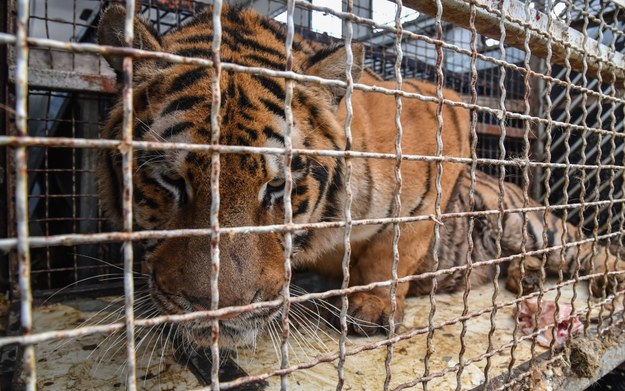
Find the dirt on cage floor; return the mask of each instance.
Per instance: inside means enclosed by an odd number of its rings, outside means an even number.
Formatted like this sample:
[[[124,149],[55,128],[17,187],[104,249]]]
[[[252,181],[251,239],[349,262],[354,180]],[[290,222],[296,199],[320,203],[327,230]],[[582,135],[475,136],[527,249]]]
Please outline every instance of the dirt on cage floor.
[[[125,335],[121,333],[106,338],[102,335],[91,335],[66,341],[55,341],[36,345],[38,389],[101,390],[116,390],[125,388]],[[149,390],[181,390],[203,386],[184,365],[176,361],[167,331],[137,332],[137,376],[139,388]],[[102,324],[114,321],[124,312],[119,298],[104,297],[96,299],[78,299],[38,306],[34,312],[35,332],[74,328],[83,324]],[[433,337],[433,352],[430,359],[430,374],[449,370],[445,375],[433,378],[429,383],[431,389],[456,389],[457,373],[451,369],[459,362],[461,323],[455,323],[436,330]],[[385,368],[386,346],[364,351],[348,357],[345,363],[345,390],[381,389],[386,375]],[[314,324],[309,331],[292,329],[289,356],[291,365],[303,364],[337,351],[339,335],[326,327]],[[393,348],[391,388],[423,376],[427,337],[425,333],[394,344]],[[255,347],[238,349],[236,363],[252,376],[280,368],[278,330],[274,328],[273,333],[265,333],[259,337]],[[317,390],[335,389],[337,380],[337,361],[320,364],[308,369],[296,371],[289,376],[289,385],[298,390]],[[464,362],[478,357],[488,351],[488,334],[491,327],[491,313],[487,312],[467,320],[466,326]],[[404,324],[398,333],[418,327],[427,326],[430,303],[429,297],[407,298]],[[436,294],[435,325],[460,316],[463,310],[463,291],[452,294]],[[495,318],[496,330],[492,336],[492,346],[496,349],[512,342],[512,332],[514,328],[514,305],[497,310]],[[483,383],[486,358],[465,365],[460,380],[463,389],[471,389]],[[476,312],[492,304],[493,286],[473,287],[468,298],[468,312]],[[510,346],[491,356],[489,379],[508,372],[510,360]],[[523,341],[514,349],[515,366],[531,358],[531,341]],[[385,337],[350,337],[346,344],[348,350],[380,341]],[[584,308],[587,304],[587,284],[578,284],[575,308]],[[501,288],[496,303],[504,303],[516,299],[513,294]],[[570,285],[562,290],[561,302],[570,302],[573,292]],[[279,389],[280,377],[267,378],[269,390]],[[556,294],[552,291],[546,294],[545,300],[553,300]],[[544,353],[547,349],[536,345],[536,354]],[[597,316],[596,309],[590,316]]]

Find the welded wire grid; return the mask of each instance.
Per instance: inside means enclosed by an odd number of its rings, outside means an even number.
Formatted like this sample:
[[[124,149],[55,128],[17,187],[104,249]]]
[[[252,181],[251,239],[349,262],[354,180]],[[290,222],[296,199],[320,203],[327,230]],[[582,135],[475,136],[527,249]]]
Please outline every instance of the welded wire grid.
[[[300,0],[287,1],[285,8],[272,9],[274,14],[286,10],[287,39],[284,46],[290,59],[296,10],[317,10],[345,21],[345,45],[348,56],[345,82],[295,74],[289,69],[275,71],[221,62],[219,57],[221,0],[213,2],[214,58],[207,60],[127,48],[110,48],[49,38],[28,38],[29,1],[17,0],[15,34],[0,33],[0,43],[15,47],[15,134],[0,136],[0,144],[14,151],[15,236],[0,240],[0,248],[16,252],[22,334],[0,338],[0,347],[16,343],[24,347],[23,360],[26,389],[36,389],[35,343],[126,330],[127,388],[136,390],[134,335],[137,328],[202,318],[213,320],[211,389],[223,389],[280,375],[282,389],[289,388],[289,374],[325,362],[338,361],[338,390],[344,386],[343,362],[363,351],[386,347],[384,389],[391,389],[394,343],[426,334],[428,348],[423,354],[425,370],[409,382],[392,385],[393,390],[421,384],[425,390],[431,380],[456,371],[458,389],[462,389],[461,374],[469,364],[485,360],[484,380],[494,377],[489,362],[494,355],[510,352],[508,372],[501,389],[523,382],[530,372],[513,375],[516,347],[524,341],[532,341],[532,360],[538,359],[533,338],[542,330],[536,328],[531,335],[520,336],[518,319],[510,342],[495,346],[492,337],[497,328],[495,314],[503,308],[518,306],[526,298],[542,298],[545,293],[590,280],[598,275],[579,276],[579,263],[572,279],[565,280],[561,271],[557,282],[528,295],[521,292],[515,300],[498,301],[499,283],[494,279],[491,304],[472,312],[466,300],[472,288],[468,282],[464,288],[462,313],[451,319],[436,317],[437,277],[461,271],[468,275],[477,268],[503,265],[517,259],[536,256],[545,264],[548,252],[560,251],[563,264],[565,249],[587,243],[615,243],[620,246],[625,218],[623,205],[623,100],[616,90],[622,86],[625,63],[616,54],[624,46],[620,9],[614,2],[602,10],[588,0],[582,4],[549,1],[542,6],[526,1],[523,18],[510,14],[503,3],[461,2],[467,9],[469,40],[449,43],[443,31],[454,24],[442,21],[449,2],[433,1],[434,17],[430,35],[407,30],[401,20],[402,3],[398,2],[394,24],[381,25],[356,13],[350,0],[342,12]],[[123,140],[107,140],[75,135],[33,134],[28,131],[38,119],[28,118],[27,101],[40,94],[50,97],[55,93],[29,90],[27,59],[30,47],[75,53],[117,54],[124,57],[125,80],[132,80],[132,60],[141,56],[207,67],[213,69],[212,138],[210,146],[137,141],[132,138],[132,84],[123,85],[124,123]],[[45,154],[53,153],[51,147],[71,148],[72,153],[116,148],[122,151],[124,180],[124,230],[117,232],[84,233],[74,225],[69,233],[29,233],[29,200],[39,197],[28,190],[28,157],[40,150]],[[31,251],[58,246],[77,246],[106,242],[123,243],[125,306],[124,322],[32,333],[32,292]],[[561,245],[544,248],[502,257],[499,233],[496,259],[473,263],[470,252],[466,255],[467,265],[409,276],[398,276],[400,223],[434,221],[433,257],[437,264],[441,224],[453,218],[473,219],[496,214],[500,230],[505,214],[520,213],[524,216],[522,247],[528,242],[527,215],[531,212],[553,212],[579,223],[584,239],[566,243],[566,230]],[[180,149],[211,152],[211,227],[168,231],[132,231],[132,173],[134,151]],[[169,238],[184,236],[209,236],[212,241],[211,311],[134,319],[133,242],[150,238]],[[219,145],[219,78],[221,72],[241,72],[285,78],[287,87],[285,148],[261,148]],[[259,153],[281,155],[285,157],[285,224],[259,227],[219,227],[219,155],[223,153]],[[281,299],[238,307],[218,308],[219,239],[221,235],[258,233],[283,232],[285,237],[285,277]],[[398,333],[391,327],[388,337],[348,349],[346,343],[348,294],[386,286],[393,292],[398,283],[431,280],[430,307],[427,325]],[[282,306],[281,368],[223,383],[219,383],[219,316]],[[346,88],[345,104],[348,114],[345,126],[346,151],[299,150],[291,146],[292,115],[290,103],[293,83],[302,81]],[[337,157],[345,160],[347,193],[343,221],[293,224],[290,195],[293,186],[289,162],[297,155]],[[344,228],[343,282],[340,289],[291,297],[289,287],[291,275],[292,233],[300,229]],[[325,299],[341,295],[339,350],[303,364],[291,364],[289,357],[289,306],[314,299]],[[351,151],[351,97],[354,90],[391,95],[396,98],[396,153]],[[351,159],[387,159],[396,161],[393,217],[361,220],[351,219]],[[361,286],[349,286],[350,233],[353,226],[392,223],[394,231],[392,279]],[[443,162],[471,165],[470,205],[474,205],[475,169],[489,169],[498,178],[500,194],[498,210],[445,214],[441,204]],[[397,80],[394,90],[358,84],[351,80],[351,43],[354,26],[370,26],[370,40],[384,33],[393,34],[392,73],[381,66],[383,76]],[[424,161],[436,163],[436,213],[432,216],[400,217],[401,162]],[[405,155],[401,149],[402,123],[398,120],[404,98],[437,103],[436,155],[432,156]],[[472,158],[446,157],[441,135],[443,124],[441,111],[444,105],[463,107],[471,111]],[[432,370],[429,363],[435,348],[432,336],[438,329],[461,322],[459,363],[437,372]],[[464,337],[468,320],[483,314],[491,314],[488,350],[476,357],[465,357]],[[547,31],[559,19],[582,31],[583,41],[573,42],[546,33],[533,23],[539,10],[547,21]],[[150,8],[136,8],[162,22],[161,32],[178,25],[197,12],[203,2],[186,2],[175,14],[175,23],[163,22],[169,14]],[[404,60],[404,44],[413,40],[434,50],[434,64],[424,68]],[[498,17],[499,40],[478,48],[478,12]],[[524,194],[523,208],[506,208],[503,202],[504,180],[513,169]],[[436,97],[402,91],[402,77],[430,75],[423,78],[436,82]],[[582,315],[587,335],[591,330],[590,309],[612,303],[623,291],[574,310],[571,316]],[[445,59],[470,58],[470,72],[447,85],[446,75],[457,65]],[[479,128],[498,145],[488,158],[477,158]],[[504,43],[511,24],[525,32],[521,52]],[[530,33],[547,42],[542,58],[533,63]],[[592,39],[610,47],[608,58],[581,50]],[[595,331],[601,334],[622,324],[623,318],[601,317]],[[132,43],[135,1],[128,1],[125,40]],[[452,87],[467,95],[464,103],[443,99],[442,87]],[[564,66],[552,66],[552,47],[564,52]],[[545,206],[528,207],[528,193],[541,195]],[[508,154],[509,143],[521,143],[517,156]],[[483,100],[485,91],[494,91],[492,105]],[[544,187],[530,188],[530,176],[543,183]],[[372,54],[367,60],[375,69],[380,57]],[[74,189],[70,198],[91,196]],[[538,98],[530,92],[540,87],[544,94]],[[394,325],[395,297],[389,322]],[[552,343],[550,356],[560,355]],[[522,86],[509,96],[513,84]],[[517,141],[506,133],[517,132]],[[53,168],[47,167],[44,174],[49,175]],[[605,272],[607,278],[619,272]]]

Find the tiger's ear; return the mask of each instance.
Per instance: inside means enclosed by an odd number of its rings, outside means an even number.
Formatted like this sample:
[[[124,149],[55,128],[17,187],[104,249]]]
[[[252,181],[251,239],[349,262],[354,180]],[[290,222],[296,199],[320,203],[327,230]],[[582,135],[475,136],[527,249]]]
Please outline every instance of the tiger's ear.
[[[124,36],[126,12],[124,7],[119,5],[112,5],[106,9],[102,15],[98,26],[97,37],[98,43],[102,45],[121,47],[126,47]],[[134,34],[133,47],[139,49],[154,51],[162,51],[162,42],[158,33],[149,22],[140,17],[134,16]],[[122,74],[123,57],[108,55],[104,55],[109,64],[118,74]],[[145,61],[147,60],[135,60],[135,62]]]
[[[320,50],[312,56],[308,58],[304,65],[305,74],[316,76],[327,79],[346,81],[346,66],[347,57],[344,45],[336,45]],[[364,64],[364,48],[362,44],[357,43],[352,45],[353,62],[351,72],[353,82],[357,82],[362,73]],[[331,104],[336,108],[346,93],[346,88],[338,86],[321,86]]]

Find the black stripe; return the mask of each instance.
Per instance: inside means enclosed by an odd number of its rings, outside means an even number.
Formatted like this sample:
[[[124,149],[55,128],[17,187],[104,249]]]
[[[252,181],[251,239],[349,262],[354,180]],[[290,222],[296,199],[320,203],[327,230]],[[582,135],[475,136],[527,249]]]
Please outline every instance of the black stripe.
[[[253,104],[242,88],[237,88],[238,97],[238,101],[239,115],[240,115],[250,121],[255,119],[245,112],[249,109],[255,110],[258,108]]]
[[[134,127],[133,132],[135,138],[143,138],[144,135],[149,131],[151,126],[151,122],[147,121],[145,121],[137,120]]]
[[[283,144],[284,144],[284,137],[276,132],[270,127],[266,125],[263,129],[263,132],[267,140],[268,139],[272,138]]]
[[[309,207],[309,201],[310,200],[306,199],[299,204],[297,208],[293,213],[293,217],[294,217],[307,212]]]
[[[162,137],[166,138],[170,138],[193,127],[193,124],[190,122],[188,122],[184,121],[186,122],[181,122],[176,124],[165,130],[162,136]]]
[[[267,176],[266,163],[265,157],[262,155],[258,155],[260,160],[260,164],[263,174],[264,177]]]
[[[136,187],[133,190],[133,196],[135,203],[140,204],[138,203],[143,203],[143,205],[149,207],[147,208],[155,209],[159,209],[159,205],[155,200],[151,198],[146,196],[140,188]]]
[[[324,195],[327,186],[328,178],[328,172],[326,167],[320,164],[316,160],[312,160],[313,163],[311,167],[312,177],[319,182],[319,191],[317,200],[313,209],[313,214],[317,210],[318,206]]]
[[[200,80],[208,75],[206,68],[199,67],[179,75],[173,80],[166,94],[173,94],[183,90],[190,86],[194,85]]]
[[[278,41],[283,42],[286,40],[286,33],[282,27],[276,22],[267,18],[261,18],[260,22],[262,27],[271,32]]]
[[[306,163],[303,157],[299,155],[295,155],[292,159],[291,166],[291,170],[294,171],[299,171],[303,170],[306,166]]]
[[[342,44],[337,44],[332,46],[324,48],[318,51],[312,56],[307,59],[307,64],[306,69],[316,64],[325,59],[336,52],[345,46],[341,45]]]
[[[256,54],[253,53],[249,54],[245,54],[244,59],[252,60],[250,65],[261,66],[267,68],[272,68],[276,70],[284,70],[286,67],[286,61],[278,61]]]
[[[187,163],[192,166],[198,166],[201,168],[205,168],[209,167],[211,163],[210,159],[211,158],[207,156],[194,151],[190,151],[187,155],[185,159],[186,163]]]
[[[174,54],[176,54],[180,56],[197,58],[210,59],[212,58],[212,51],[211,47],[203,48],[191,47],[193,48],[184,48],[176,50]]]
[[[283,101],[285,100],[285,94],[284,87],[277,82],[273,79],[268,77],[262,76],[256,76],[255,79],[259,81],[261,85],[274,95],[278,100]]]
[[[551,229],[547,229],[547,239],[548,247],[553,247],[555,244],[555,230]]]
[[[184,111],[189,110],[197,104],[206,98],[199,96],[186,96],[177,99],[168,104],[166,108],[161,112],[162,117],[163,116],[175,111]]]
[[[273,112],[274,114],[283,118],[285,118],[284,109],[285,108],[281,106],[272,101],[265,98],[260,98],[261,101],[269,111]]]
[[[296,185],[298,186],[294,186],[292,193],[294,195],[303,195],[307,193],[308,191],[308,187],[305,185]]]
[[[242,131],[246,133],[249,138],[253,141],[256,141],[258,137],[257,132],[256,130],[249,127],[245,125],[239,123],[238,125],[237,123],[237,128]]]
[[[285,53],[279,50],[266,45],[253,38],[244,31],[240,29],[233,29],[228,27],[224,27],[224,36],[228,36],[232,38],[233,42],[233,48],[240,52],[242,51],[241,47],[245,46],[246,48],[254,50],[258,52],[265,53],[281,58],[285,58]],[[284,40],[280,40],[280,44],[282,47]],[[284,64],[280,69],[284,69]]]
[[[236,139],[237,140],[236,145],[243,146],[251,146],[251,144],[248,140],[241,136],[237,136]],[[248,155],[243,155],[246,156]]]
[[[452,118],[453,125],[455,130],[456,136],[458,140],[462,140],[463,136],[464,130],[460,125],[458,116],[456,110],[459,110],[459,108],[448,106],[446,107],[449,111]]]
[[[308,231],[306,232],[298,235],[296,234],[294,238],[294,246],[302,250],[306,250],[309,246],[313,233],[312,231]]]
[[[176,42],[181,43],[203,43],[212,44],[213,37],[212,34],[204,34],[200,33],[200,34],[191,35],[189,36],[180,38],[176,40]]]
[[[327,193],[325,199],[324,210],[321,217],[321,221],[333,221],[339,214],[338,193],[342,188],[343,183],[343,179],[342,164],[340,160],[335,161],[337,164],[333,173],[330,185],[327,190]]]

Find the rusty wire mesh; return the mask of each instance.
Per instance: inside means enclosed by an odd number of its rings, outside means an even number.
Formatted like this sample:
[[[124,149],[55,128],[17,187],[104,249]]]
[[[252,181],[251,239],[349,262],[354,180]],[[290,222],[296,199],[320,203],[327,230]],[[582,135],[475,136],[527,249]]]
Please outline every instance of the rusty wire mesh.
[[[20,303],[20,333],[0,337],[0,347],[21,346],[26,389],[37,389],[36,344],[94,334],[125,332],[127,389],[140,387],[135,362],[135,330],[195,319],[211,319],[214,333],[218,335],[220,317],[265,308],[283,307],[279,366],[259,373],[219,383],[220,351],[217,338],[213,339],[210,389],[226,389],[279,376],[281,389],[298,388],[288,381],[292,373],[336,361],[337,390],[346,386],[345,365],[349,357],[384,347],[384,389],[402,389],[420,385],[426,390],[432,380],[455,373],[456,389],[463,389],[462,374],[473,363],[484,362],[483,383],[495,380],[494,355],[509,355],[508,364],[497,383],[500,390],[520,384],[532,375],[530,370],[518,372],[516,352],[521,343],[531,344],[531,363],[539,360],[535,338],[543,329],[521,336],[517,317],[508,343],[495,342],[498,311],[519,307],[523,299],[538,298],[539,307],[544,294],[557,291],[556,306],[562,289],[588,281],[593,275],[564,277],[561,269],[557,281],[544,284],[544,274],[538,292],[521,294],[514,299],[501,299],[498,278],[493,279],[490,300],[477,310],[467,303],[473,288],[468,282],[463,288],[461,313],[441,319],[436,293],[437,277],[494,265],[498,269],[517,259],[538,256],[545,265],[547,254],[588,243],[621,245],[625,213],[623,133],[624,100],[621,94],[625,72],[622,10],[616,2],[602,8],[598,1],[572,2],[514,2],[520,8],[508,9],[506,2],[472,1],[405,1],[407,5],[418,6],[422,14],[412,21],[402,21],[402,1],[398,1],[393,20],[385,24],[374,21],[367,3],[348,0],[340,11],[301,0],[266,2],[258,9],[273,18],[285,14],[287,59],[295,32],[324,43],[345,42],[348,62],[347,82],[296,74],[289,68],[277,71],[203,59],[125,48],[109,48],[91,44],[99,3],[90,12],[79,12],[75,1],[72,21],[48,15],[48,1],[10,1],[7,32],[0,33],[0,44],[10,49],[9,74],[16,92],[4,102],[10,128],[0,136],[0,144],[12,160],[6,169],[7,192],[12,198],[6,213],[10,227],[0,246],[6,253],[11,299]],[[141,254],[134,254],[132,243],[147,239],[198,236],[212,238],[212,267],[219,271],[219,237],[264,232],[284,232],[285,277],[281,299],[238,307],[218,308],[218,273],[211,275],[211,310],[180,315],[160,315],[144,319],[134,314],[135,281],[132,272],[139,270]],[[346,164],[344,221],[293,224],[290,196],[293,183],[289,163],[285,164],[285,224],[256,227],[219,227],[219,156],[226,153],[283,155],[288,163],[297,155],[342,157]],[[132,134],[132,85],[124,85],[124,134],[122,140],[101,140],[98,131],[110,106],[110,94],[116,87],[111,74],[98,58],[104,52],[124,56],[124,71],[131,76],[133,58],[151,57],[174,63],[192,64],[213,68],[212,141],[207,145],[136,141]],[[135,151],[169,149],[197,150],[211,152],[211,224],[207,229],[134,231],[132,216],[132,170]],[[291,147],[293,83],[304,82],[347,87],[345,140],[351,140],[351,97],[354,91],[395,96],[396,152],[307,150]],[[287,85],[285,149],[219,145],[219,78],[221,72],[243,72],[284,78]],[[387,286],[393,293],[399,283],[428,280],[432,288],[428,298],[427,324],[398,332],[394,330],[395,297],[392,293],[391,329],[387,337],[348,347],[347,330],[348,294]],[[496,258],[475,263],[468,252],[465,265],[439,270],[440,224],[455,218],[475,219],[497,214],[500,230],[505,214],[522,213],[524,222],[521,253],[503,257],[498,236]],[[124,288],[125,316],[119,321],[64,330],[33,331],[33,297],[46,297],[64,287],[69,296],[91,291],[100,295],[114,267],[123,267],[123,282],[109,288]],[[293,233],[301,229],[344,228],[343,279],[340,288],[294,296],[290,292]],[[339,339],[335,349],[303,363],[291,363],[288,342],[290,338],[290,305],[341,296]],[[395,200],[391,218],[351,219],[352,190],[351,162],[354,158],[395,160]],[[349,285],[350,237],[353,226],[393,224],[393,278],[358,287]],[[446,214],[441,205],[443,163],[470,164],[472,183],[468,204],[473,206],[476,169],[485,171],[498,178],[500,195],[498,210]],[[124,173],[124,230],[111,232],[102,218],[93,182],[95,151],[102,148],[122,150]],[[402,100],[415,99],[436,103],[438,127],[435,156],[410,155],[402,153]],[[435,162],[436,214],[410,217],[399,215],[402,183],[401,164],[407,161]],[[398,275],[400,223],[435,221],[432,250],[436,270],[409,276]],[[126,42],[132,42],[132,15],[140,13],[151,19],[162,34],[185,23],[204,8],[206,1],[127,1]],[[531,251],[525,249],[528,239],[527,214],[540,211],[545,223],[550,211],[577,225],[584,239]],[[462,107],[471,110],[471,158],[446,157],[441,135],[443,105]],[[582,316],[585,334],[603,334],[622,325],[624,316],[614,312],[623,291],[573,309],[569,317]],[[394,345],[425,334],[428,348],[420,355],[425,369],[407,381],[394,384]],[[351,40],[366,44],[366,65],[384,78],[397,80],[394,90],[364,85],[351,81]],[[458,323],[461,327],[457,360],[440,371],[432,363],[436,348],[433,334]],[[468,355],[464,339],[472,319],[489,315],[488,348],[481,355]],[[333,37],[313,31],[312,10],[341,19],[342,37]],[[435,97],[402,90],[402,82],[409,77],[436,82]],[[523,207],[507,207],[503,200],[505,179],[523,188]],[[213,1],[214,49],[217,54],[222,35],[219,21],[222,1]],[[443,98],[442,87],[453,88],[463,96],[462,103]],[[43,33],[35,34],[27,28],[34,21],[43,22]],[[552,343],[548,351],[550,361],[563,355]],[[54,35],[61,25],[71,30],[68,39]],[[541,200],[544,206],[529,207],[529,195]],[[590,312],[594,307],[600,310],[594,330]],[[563,23],[570,26],[566,33],[553,27]],[[104,265],[92,258],[114,260]]]

